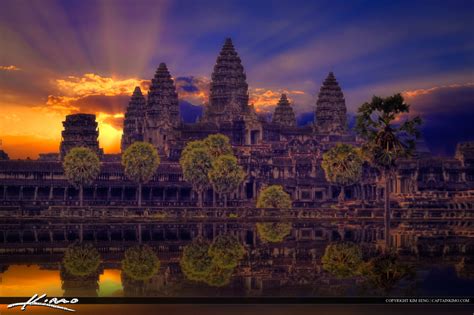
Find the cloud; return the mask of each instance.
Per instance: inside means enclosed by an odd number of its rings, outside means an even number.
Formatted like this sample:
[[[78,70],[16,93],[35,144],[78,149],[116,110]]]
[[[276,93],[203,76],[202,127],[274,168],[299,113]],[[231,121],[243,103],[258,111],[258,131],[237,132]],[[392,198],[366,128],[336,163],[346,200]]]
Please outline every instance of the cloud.
[[[465,84],[455,84],[444,86],[437,86],[430,88],[407,91],[403,93],[406,99],[407,103],[411,104],[411,110],[412,114],[421,116],[423,120],[422,130],[422,134],[431,150],[436,154],[447,155],[453,155],[456,144],[461,141],[474,141],[474,99],[474,83],[467,83]]]
[[[277,104],[280,99],[282,94],[286,94],[291,104],[295,106],[295,102],[300,101],[308,96],[304,91],[298,90],[291,90],[279,88],[274,89],[266,88],[249,88],[250,100],[250,104],[253,104],[258,112],[264,113],[267,112],[273,112],[274,108]]]
[[[138,86],[146,90],[150,81],[133,78],[123,79],[118,79],[111,77],[105,77],[92,73],[85,73],[82,77],[70,76],[65,79],[60,79],[56,80],[57,86],[62,92],[76,96],[103,95],[107,96],[122,95],[131,95],[135,87]]]
[[[0,66],[0,71],[19,71],[22,69],[14,65],[10,65],[8,66]]]
[[[201,105],[207,103],[208,101],[210,85],[210,78],[203,76],[180,76],[175,79],[175,82],[179,98],[190,103],[194,105]]]

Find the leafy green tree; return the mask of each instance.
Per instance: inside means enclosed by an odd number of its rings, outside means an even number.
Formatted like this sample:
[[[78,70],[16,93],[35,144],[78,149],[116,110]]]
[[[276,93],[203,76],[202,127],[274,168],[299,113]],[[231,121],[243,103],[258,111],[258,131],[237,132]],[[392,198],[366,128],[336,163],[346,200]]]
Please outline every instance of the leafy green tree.
[[[191,141],[187,143],[183,150],[182,149],[181,157],[186,156],[187,154],[195,149],[204,149],[206,150],[208,148],[204,141],[200,140],[194,140],[196,141]]]
[[[71,149],[66,155],[63,162],[63,167],[66,178],[74,186],[79,188],[79,192],[80,206],[83,207],[83,189],[84,185],[90,185],[96,179],[100,172],[100,162],[98,157],[91,149],[84,147],[77,147]]]
[[[388,253],[372,258],[369,262],[365,264],[362,273],[373,287],[383,290],[385,294],[388,294],[399,281],[406,278],[412,278],[414,275],[414,269],[400,262],[397,255],[393,253]]]
[[[220,134],[212,134],[207,137],[203,141],[207,148],[212,160],[216,159],[217,158],[222,155],[233,155],[232,146],[231,146],[229,138],[227,136]]]
[[[62,262],[64,267],[71,275],[78,276],[87,276],[97,271],[101,261],[100,259],[100,255],[96,248],[89,244],[74,243],[66,249]]]
[[[212,264],[220,268],[226,269],[233,268],[237,266],[239,261],[243,257],[245,253],[245,249],[235,237],[231,235],[218,235],[209,248],[209,255],[212,259]]]
[[[274,222],[269,223],[257,223],[256,228],[257,226],[257,231],[261,239],[267,242],[275,243],[282,242],[286,236],[290,234],[292,227],[290,223]]]
[[[211,269],[208,273],[204,280],[204,282],[210,286],[218,287],[222,287],[228,284],[229,284],[232,275],[234,271],[234,268],[223,268],[216,265],[213,265]]]
[[[385,246],[387,250],[390,246],[390,182],[396,167],[396,163],[399,158],[409,156],[413,151],[415,147],[415,139],[420,136],[419,127],[421,124],[421,119],[417,117],[411,119],[407,118],[402,122],[402,119],[409,114],[410,105],[406,104],[401,94],[396,94],[386,98],[374,96],[371,102],[362,104],[358,110],[356,129],[360,136],[366,140],[366,144],[362,147],[364,155],[371,165],[379,170],[382,176],[382,180],[385,185],[385,205],[384,209],[385,223]]]
[[[212,259],[208,252],[209,251],[210,243],[201,238],[198,238],[184,248],[180,261],[180,265],[183,272],[188,279],[196,281],[204,281],[211,270],[212,266]]]
[[[142,185],[150,181],[153,177],[160,163],[160,158],[156,149],[152,144],[145,142],[135,142],[128,147],[122,155],[122,165],[123,165],[125,174],[129,179],[138,184],[138,206],[141,206],[142,202]]]
[[[344,202],[345,196],[344,190],[346,186],[352,185],[360,180],[362,173],[363,160],[358,149],[351,145],[339,143],[323,154],[322,167],[324,169],[326,178],[329,182],[334,183],[340,186],[341,190],[338,198],[340,203]]]
[[[292,204],[291,199],[289,194],[284,191],[282,186],[277,185],[273,185],[265,188],[261,191],[258,197],[257,202],[257,208],[270,208],[283,209],[287,209],[291,208]]]
[[[158,272],[160,267],[160,262],[157,256],[151,247],[147,245],[138,245],[140,246],[131,247],[125,251],[124,258],[121,263],[122,265],[122,271],[126,273],[129,277],[135,280],[146,280],[150,278]]]
[[[283,190],[283,187],[276,185],[272,185],[262,190],[259,195],[257,201],[257,208],[267,208],[286,209],[290,209],[292,205],[290,195]],[[268,222],[264,223],[256,223],[257,232],[262,240],[268,242],[282,242],[286,236],[290,234],[292,226],[290,222]]]
[[[180,163],[183,173],[183,178],[191,184],[198,195],[198,206],[202,207],[203,203],[202,198],[203,193],[207,187],[208,188],[210,184],[208,174],[212,167],[211,162],[211,158],[207,150],[203,148],[199,147],[187,150],[186,153],[181,156]]]
[[[353,276],[358,274],[363,262],[362,257],[362,253],[359,247],[355,244],[342,242],[343,243],[336,243],[330,244],[326,247],[325,252],[322,258],[322,265],[324,269],[339,278],[345,278]]]
[[[181,270],[188,280],[199,281],[206,283],[211,286],[221,287],[229,283],[233,272],[239,261],[245,253],[244,247],[240,244],[236,238],[230,235],[221,235],[216,238],[212,244],[201,238],[198,238],[184,248],[180,261]]]
[[[221,155],[214,159],[212,163],[212,167],[208,174],[210,181],[216,192],[224,196],[224,203],[227,207],[227,196],[237,190],[239,186],[245,178],[245,173],[240,165],[238,165],[237,158],[232,155]]]

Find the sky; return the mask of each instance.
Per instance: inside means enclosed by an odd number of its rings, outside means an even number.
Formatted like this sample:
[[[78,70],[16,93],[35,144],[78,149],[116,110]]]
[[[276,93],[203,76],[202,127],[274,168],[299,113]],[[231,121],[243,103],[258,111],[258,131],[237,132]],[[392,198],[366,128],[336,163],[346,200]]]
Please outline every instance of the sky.
[[[452,155],[457,142],[474,139],[474,1],[222,1],[121,1],[50,1],[0,0],[0,137],[4,150],[13,158],[36,158],[40,152],[58,152],[64,115],[81,112],[97,114],[100,134],[99,140],[106,153],[118,153],[124,111],[135,85],[146,89],[160,62],[165,62],[175,80],[181,102],[202,107],[207,101],[210,76],[218,54],[226,37],[231,37],[246,71],[251,101],[260,112],[271,112],[282,92],[287,93],[297,114],[304,115],[313,112],[320,87],[329,71],[333,71],[344,92],[349,116],[354,116],[358,107],[374,95],[387,96],[401,92],[411,107],[411,112],[424,118],[423,135],[433,154]]]

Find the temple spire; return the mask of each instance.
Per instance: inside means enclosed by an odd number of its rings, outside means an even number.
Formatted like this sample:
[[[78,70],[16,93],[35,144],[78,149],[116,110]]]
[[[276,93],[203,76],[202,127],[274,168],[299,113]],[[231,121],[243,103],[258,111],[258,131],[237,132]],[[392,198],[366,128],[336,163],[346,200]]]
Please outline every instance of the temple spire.
[[[147,112],[147,116],[150,116],[150,119],[169,119],[172,125],[175,126],[179,125],[180,120],[179,113],[179,108],[178,97],[175,85],[170,73],[165,63],[160,63],[160,64],[156,71],[148,93]]]
[[[212,75],[210,88],[209,103],[205,115],[204,120],[211,121],[217,123],[230,120],[235,120],[249,112],[248,99],[248,85],[246,81],[246,75],[240,59],[235,49],[231,39],[227,37],[217,58]]]
[[[280,99],[276,107],[272,118],[272,122],[281,125],[281,126],[292,127],[296,126],[296,122],[295,115],[293,109],[290,104],[286,94],[282,94]]]
[[[344,96],[340,87],[332,71],[331,70],[322,85],[318,97],[315,114],[315,121],[316,129],[319,133],[328,134],[344,134],[347,130],[347,116],[346,118],[347,111]]]
[[[131,144],[136,141],[143,141],[144,126],[145,122],[145,115],[146,101],[139,86],[136,86],[134,90],[126,111],[124,119],[123,132],[121,146],[122,152]]]

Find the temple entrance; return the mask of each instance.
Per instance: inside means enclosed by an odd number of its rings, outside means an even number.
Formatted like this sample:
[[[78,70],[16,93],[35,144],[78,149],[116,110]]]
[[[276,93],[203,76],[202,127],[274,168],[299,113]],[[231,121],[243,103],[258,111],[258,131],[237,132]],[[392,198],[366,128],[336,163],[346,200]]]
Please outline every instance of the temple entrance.
[[[259,143],[260,135],[260,131],[258,130],[252,130],[250,134],[251,142],[252,145],[258,144]]]

